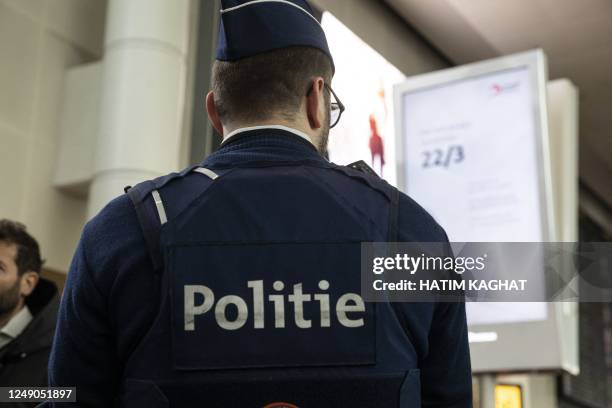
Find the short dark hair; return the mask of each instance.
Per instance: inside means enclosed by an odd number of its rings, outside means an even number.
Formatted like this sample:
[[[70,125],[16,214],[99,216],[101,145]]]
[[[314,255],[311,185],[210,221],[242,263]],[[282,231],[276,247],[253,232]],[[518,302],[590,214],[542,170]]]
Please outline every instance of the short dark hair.
[[[316,48],[304,46],[293,46],[286,48],[275,50],[235,61],[216,61],[213,67],[212,84],[217,109],[222,122],[265,120],[277,115],[289,120],[293,120],[308,89],[309,81],[320,75],[329,84],[333,74],[331,61],[327,54]]]
[[[12,244],[17,246],[17,256],[15,261],[18,268],[18,274],[22,275],[26,272],[31,271],[40,273],[44,262],[41,258],[39,246],[37,242],[31,235],[27,233],[25,225],[11,220],[3,219],[0,222],[0,242],[4,242],[8,244]]]

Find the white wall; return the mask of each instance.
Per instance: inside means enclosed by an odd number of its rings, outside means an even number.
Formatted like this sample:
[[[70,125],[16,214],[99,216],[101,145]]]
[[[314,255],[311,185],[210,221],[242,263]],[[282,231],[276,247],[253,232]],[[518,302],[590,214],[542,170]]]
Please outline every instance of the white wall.
[[[86,201],[62,194],[52,186],[59,135],[58,123],[62,101],[64,70],[68,67],[98,59],[101,55],[106,7],[106,0],[0,0],[0,218],[8,218],[25,223],[30,231],[39,241],[47,267],[61,271],[67,270],[85,219]]]

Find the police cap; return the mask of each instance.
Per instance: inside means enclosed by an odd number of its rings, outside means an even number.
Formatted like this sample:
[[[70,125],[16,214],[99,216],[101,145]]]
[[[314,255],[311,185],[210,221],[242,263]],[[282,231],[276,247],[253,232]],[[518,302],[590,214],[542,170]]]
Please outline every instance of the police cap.
[[[324,32],[306,0],[222,0],[221,20],[216,59],[222,61],[235,61],[240,59],[257,55],[269,51],[295,46],[309,46],[319,49],[329,56],[333,67],[333,61]]]

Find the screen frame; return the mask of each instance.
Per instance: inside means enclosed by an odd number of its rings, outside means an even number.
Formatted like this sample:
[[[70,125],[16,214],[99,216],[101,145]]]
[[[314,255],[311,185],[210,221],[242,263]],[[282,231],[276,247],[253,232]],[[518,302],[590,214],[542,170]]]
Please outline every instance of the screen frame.
[[[468,64],[412,77],[394,87],[396,160],[398,188],[406,193],[406,164],[404,136],[404,95],[455,82],[493,74],[511,69],[526,68],[530,79],[534,113],[535,147],[535,154],[538,160],[536,164],[540,205],[542,242],[553,242],[558,240],[554,219],[554,202],[549,141],[547,95],[548,74],[546,56],[541,49],[529,51],[485,61]],[[559,305],[547,302],[547,316],[546,320],[494,324],[470,325],[468,331],[478,333],[495,332],[495,340],[491,342],[470,342],[473,371],[482,373],[491,372],[521,372],[533,370],[553,371],[564,370],[574,374],[578,372],[578,366],[566,362],[562,355],[560,326],[563,322]],[[546,347],[533,347],[544,339],[549,341]]]

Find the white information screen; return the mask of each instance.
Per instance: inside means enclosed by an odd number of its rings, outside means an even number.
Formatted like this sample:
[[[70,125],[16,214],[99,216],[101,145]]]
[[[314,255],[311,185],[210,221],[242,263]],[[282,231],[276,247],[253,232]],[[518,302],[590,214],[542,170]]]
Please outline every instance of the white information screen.
[[[406,188],[408,193],[427,209],[446,230],[450,240],[458,242],[479,241],[497,242],[520,241],[542,241],[542,233],[539,194],[533,104],[527,67],[451,83],[403,95],[404,153],[406,160]]]
[[[445,229],[451,242],[536,242],[544,240],[543,219],[538,150],[539,129],[536,115],[537,97],[528,65],[413,89],[401,93],[399,97],[402,111],[400,141],[403,164],[398,171],[403,171],[404,191],[426,209]],[[467,303],[469,325],[522,322],[547,319],[547,307],[545,303]]]

